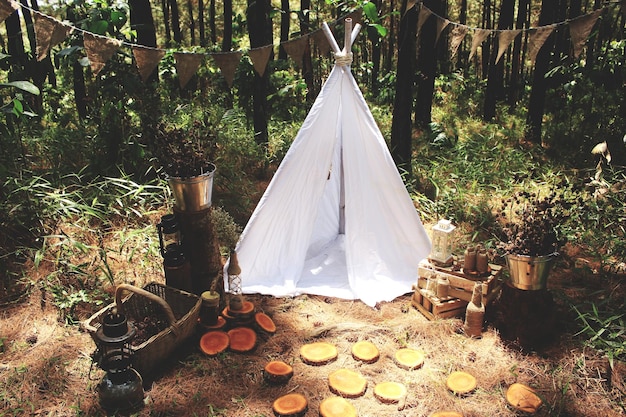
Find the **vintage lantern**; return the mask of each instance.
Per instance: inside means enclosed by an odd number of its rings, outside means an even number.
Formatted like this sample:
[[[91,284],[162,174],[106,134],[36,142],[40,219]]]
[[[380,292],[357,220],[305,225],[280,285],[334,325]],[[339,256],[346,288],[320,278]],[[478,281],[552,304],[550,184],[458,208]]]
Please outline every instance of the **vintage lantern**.
[[[241,269],[239,266],[235,250],[232,250],[230,256],[229,265],[227,269],[228,279],[228,292],[230,293],[229,304],[229,310],[242,310],[244,300],[242,292]]]
[[[107,411],[116,412],[114,411],[124,412],[138,410],[143,406],[144,393],[142,376],[132,367],[133,353],[131,342],[135,335],[136,331],[135,327],[127,321],[126,316],[120,313],[114,308],[103,317],[102,325],[96,330],[94,339],[98,348],[94,354],[94,360],[106,373],[97,386],[97,390],[101,407]]]
[[[430,260],[440,264],[447,265],[451,264],[453,260],[452,249],[452,239],[453,233],[456,227],[452,225],[450,220],[441,219],[432,229],[432,250],[429,258]]]
[[[169,250],[180,250],[182,247],[182,233],[176,217],[174,214],[168,214],[161,217],[160,221],[157,226],[159,236],[160,250],[162,256],[165,257],[166,252]]]

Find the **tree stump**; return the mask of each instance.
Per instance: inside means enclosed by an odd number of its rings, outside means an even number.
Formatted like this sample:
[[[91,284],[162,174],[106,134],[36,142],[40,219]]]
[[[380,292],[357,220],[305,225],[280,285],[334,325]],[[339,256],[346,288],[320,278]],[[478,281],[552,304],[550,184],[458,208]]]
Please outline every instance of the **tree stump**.
[[[365,363],[372,363],[376,362],[379,358],[380,354],[378,349],[372,342],[366,341],[360,341],[353,345],[351,352],[354,359],[361,361]]]
[[[346,398],[356,398],[362,396],[365,392],[367,388],[367,380],[360,374],[354,371],[346,369],[340,369],[331,373],[328,378],[329,387],[332,392]]]
[[[203,353],[209,356],[215,356],[224,351],[228,348],[229,344],[229,338],[228,334],[222,331],[209,331],[203,335],[200,339],[200,347]]]
[[[308,401],[303,395],[296,393],[291,393],[278,398],[273,403],[272,408],[276,417],[301,417],[305,415],[308,408]]]
[[[507,402],[514,408],[525,413],[534,413],[542,406],[542,401],[533,389],[525,385],[518,383],[514,383],[507,389],[506,396]]]
[[[501,294],[487,310],[488,318],[499,331],[503,339],[516,342],[524,349],[539,349],[544,347],[552,341],[555,335],[555,305],[552,295],[547,289],[535,290],[521,290],[508,285],[503,285]]]
[[[266,381],[271,384],[285,384],[290,380],[293,375],[293,367],[281,361],[270,361],[264,368],[263,374]]]
[[[322,342],[315,342],[313,343],[303,345],[300,350],[300,356],[304,363],[311,365],[323,365],[333,361],[337,358],[338,354],[336,347],[330,343]]]
[[[193,292],[198,295],[205,291],[210,290],[211,285],[217,278],[217,286],[215,290],[223,297],[224,291],[223,284],[223,280],[219,279],[223,267],[220,253],[218,240],[214,230],[211,218],[211,206],[207,209],[197,212],[182,211],[174,207],[174,211],[181,227],[185,257],[189,260],[191,268],[191,273]]]
[[[349,401],[342,397],[337,396],[333,396],[325,399],[320,403],[319,412],[320,417],[357,417],[357,412],[355,407]]]
[[[466,395],[474,391],[477,385],[476,378],[470,374],[465,372],[460,371],[456,371],[451,373],[448,377],[446,381],[446,385],[449,390],[458,395]]]

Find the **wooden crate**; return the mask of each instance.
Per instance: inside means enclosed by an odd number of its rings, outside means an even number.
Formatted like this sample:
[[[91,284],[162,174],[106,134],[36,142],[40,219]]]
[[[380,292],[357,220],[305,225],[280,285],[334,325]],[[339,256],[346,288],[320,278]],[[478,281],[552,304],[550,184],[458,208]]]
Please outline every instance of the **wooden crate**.
[[[501,290],[501,280],[502,266],[489,264],[489,272],[483,276],[466,275],[452,267],[442,267],[436,266],[425,260],[420,263],[418,270],[419,276],[417,284],[413,286],[414,293],[411,300],[411,304],[430,320],[441,318],[462,317],[465,313],[467,305],[471,299],[475,283],[480,281],[483,295],[483,302],[486,306],[495,299]],[[426,290],[429,277],[447,278],[450,283],[447,297],[439,298]]]
[[[410,303],[421,312],[426,317],[430,320],[433,320],[437,318],[444,318],[459,317],[464,315],[468,302],[458,298],[449,296],[444,298],[440,298],[430,295],[424,290],[416,287]]]
[[[463,272],[454,270],[454,267],[443,267],[435,266],[426,260],[419,263],[418,272],[419,278],[417,284],[419,288],[426,288],[428,277],[433,275],[438,278],[442,277],[446,277],[450,283],[448,295],[470,302],[474,286],[476,282],[482,282],[483,301],[487,304],[491,302],[498,294],[502,284],[501,280],[502,270],[502,266],[493,264],[489,264],[489,273],[481,277],[462,274]]]

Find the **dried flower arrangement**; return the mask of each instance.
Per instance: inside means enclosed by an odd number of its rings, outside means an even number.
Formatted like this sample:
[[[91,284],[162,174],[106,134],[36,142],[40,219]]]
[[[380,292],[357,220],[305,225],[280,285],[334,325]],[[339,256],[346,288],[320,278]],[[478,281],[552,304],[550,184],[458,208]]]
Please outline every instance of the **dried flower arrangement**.
[[[557,253],[565,243],[566,239],[561,229],[565,221],[569,216],[569,211],[572,205],[563,192],[553,191],[545,196],[541,196],[537,193],[525,191],[517,192],[513,197],[504,200],[500,212],[495,216],[500,220],[502,240],[497,247],[506,254],[510,254],[530,256],[543,256]]]
[[[189,178],[213,171],[215,167],[212,163],[216,148],[216,132],[212,126],[196,119],[187,126],[182,126],[159,121],[152,130],[152,153],[160,165],[170,177]]]

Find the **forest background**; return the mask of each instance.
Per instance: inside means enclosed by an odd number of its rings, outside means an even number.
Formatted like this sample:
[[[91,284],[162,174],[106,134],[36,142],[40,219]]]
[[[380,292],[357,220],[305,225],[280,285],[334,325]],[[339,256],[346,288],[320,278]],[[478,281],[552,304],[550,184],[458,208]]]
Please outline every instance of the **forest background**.
[[[114,259],[142,265],[146,274],[161,274],[154,220],[172,208],[163,168],[157,161],[152,128],[162,120],[188,129],[198,120],[205,134],[198,137],[198,145],[209,150],[217,169],[214,195],[215,219],[224,251],[232,246],[302,123],[334,60],[316,36],[322,22],[329,22],[338,39],[342,39],[343,17],[350,16],[364,26],[355,44],[352,70],[387,141],[421,217],[427,225],[445,216],[459,226],[458,249],[477,241],[494,250],[503,234],[495,212],[516,191],[532,188],[547,193],[556,188],[578,201],[561,225],[570,243],[561,263],[604,283],[602,291],[572,306],[579,341],[621,361],[626,356],[623,289],[626,221],[626,143],[624,2],[608,2],[505,0],[476,2],[424,1],[275,1],[163,0],[43,2],[22,0],[19,14],[9,10],[1,30],[0,117],[0,267],[3,307],[10,308],[38,291],[49,294],[61,320],[72,326],[112,298],[105,288],[117,282],[134,281],[132,274],[114,267]],[[74,29],[38,61],[35,15],[37,10]],[[114,52],[96,70],[84,46],[85,33],[119,41]],[[141,45],[163,54],[153,73],[140,74],[132,49]],[[188,79],[181,83],[180,54],[201,58]],[[535,57],[529,55],[531,41],[538,28],[551,28]],[[249,51],[271,46],[271,54],[260,72]],[[223,70],[217,58],[239,52],[233,72]],[[572,30],[573,21],[593,19],[580,47],[580,26]],[[503,33],[514,35],[502,46]],[[479,32],[486,36],[474,46]]]

